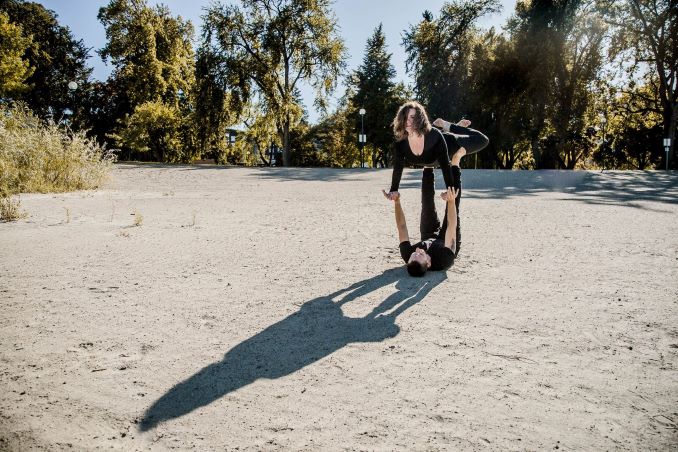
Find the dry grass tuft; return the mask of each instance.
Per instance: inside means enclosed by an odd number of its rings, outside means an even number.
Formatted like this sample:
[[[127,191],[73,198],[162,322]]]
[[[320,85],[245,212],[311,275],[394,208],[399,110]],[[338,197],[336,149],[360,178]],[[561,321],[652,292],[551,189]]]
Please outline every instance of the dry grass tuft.
[[[84,132],[73,132],[57,124],[51,123],[45,124],[35,117],[29,109],[21,105],[12,106],[0,105],[0,194],[8,195],[25,192],[62,192],[75,190],[96,188],[103,182],[116,157],[112,152],[106,150],[94,141],[86,137]]]
[[[139,227],[143,224],[143,215],[137,210],[135,210],[134,215],[134,226]]]
[[[29,215],[26,212],[21,210],[20,206],[21,204],[19,199],[14,200],[9,196],[0,196],[0,221],[7,222],[15,221],[21,219],[25,218]]]

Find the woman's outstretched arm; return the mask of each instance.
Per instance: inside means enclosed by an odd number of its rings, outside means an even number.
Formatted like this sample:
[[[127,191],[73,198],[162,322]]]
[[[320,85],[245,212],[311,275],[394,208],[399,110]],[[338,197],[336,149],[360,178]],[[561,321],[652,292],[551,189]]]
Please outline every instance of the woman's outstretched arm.
[[[399,188],[399,184],[402,176],[404,165],[404,154],[401,147],[396,142],[395,149],[394,162],[394,166],[392,174],[392,180],[391,185],[390,192],[397,192]]]

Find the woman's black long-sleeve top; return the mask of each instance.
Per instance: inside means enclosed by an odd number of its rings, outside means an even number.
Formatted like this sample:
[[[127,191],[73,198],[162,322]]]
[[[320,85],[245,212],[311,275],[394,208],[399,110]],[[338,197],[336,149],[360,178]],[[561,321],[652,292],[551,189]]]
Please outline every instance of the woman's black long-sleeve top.
[[[395,143],[395,149],[394,167],[392,175],[391,192],[398,191],[400,181],[405,163],[413,164],[428,165],[433,164],[436,160],[439,164],[447,187],[453,187],[450,169],[450,162],[446,143],[440,130],[433,128],[424,136],[424,148],[421,155],[414,155],[410,147],[407,138]]]

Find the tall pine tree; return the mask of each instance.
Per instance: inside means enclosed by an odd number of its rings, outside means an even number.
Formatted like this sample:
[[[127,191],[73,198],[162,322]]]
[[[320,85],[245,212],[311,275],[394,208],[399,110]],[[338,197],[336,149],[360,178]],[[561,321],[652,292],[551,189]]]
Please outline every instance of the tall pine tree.
[[[380,23],[372,36],[368,39],[362,64],[354,74],[351,81],[356,91],[350,102],[352,107],[347,113],[355,119],[357,128],[356,137],[361,127],[360,109],[364,108],[367,112],[364,116],[364,129],[367,136],[367,148],[372,154],[372,165],[377,166],[386,166],[388,161],[388,152],[393,142],[393,134],[390,120],[395,116],[397,108],[405,99],[405,90],[403,86],[394,82],[396,72],[391,62],[391,54],[387,53],[385,43],[385,36]]]

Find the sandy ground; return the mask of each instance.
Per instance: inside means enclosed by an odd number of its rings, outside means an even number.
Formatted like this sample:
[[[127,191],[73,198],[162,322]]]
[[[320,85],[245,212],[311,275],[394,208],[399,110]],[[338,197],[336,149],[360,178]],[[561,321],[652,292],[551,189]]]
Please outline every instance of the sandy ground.
[[[119,164],[102,190],[54,195],[22,195],[22,206],[31,216],[18,222],[0,224],[0,445],[1,450],[244,450],[677,450],[678,437],[678,175],[661,172],[531,172],[463,171],[462,251],[453,268],[418,279],[408,277],[399,256],[392,206],[379,192],[390,183],[390,170],[262,169]],[[418,231],[419,170],[405,171],[401,192],[411,235]]]

